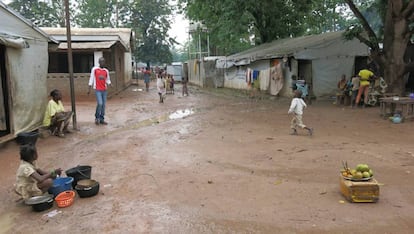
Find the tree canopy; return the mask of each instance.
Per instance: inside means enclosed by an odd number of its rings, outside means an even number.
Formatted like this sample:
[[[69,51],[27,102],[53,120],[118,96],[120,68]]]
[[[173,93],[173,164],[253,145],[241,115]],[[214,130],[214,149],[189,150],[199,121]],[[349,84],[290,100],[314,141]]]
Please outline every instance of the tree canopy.
[[[224,0],[220,1],[210,0],[180,0],[183,10],[191,21],[198,21],[203,23],[207,27],[216,55],[223,55],[238,52],[251,46],[270,42],[277,39],[283,38],[300,36],[305,34],[318,33],[337,30],[345,28],[346,21],[343,15],[340,11],[344,4],[341,0],[294,0],[290,1],[280,0],[263,0],[259,3],[254,0]]]
[[[107,27],[131,27],[137,38],[135,48],[138,48],[134,52],[137,59],[148,63],[168,63],[172,61],[172,54],[170,50],[177,41],[169,37],[168,32],[170,28],[170,17],[172,10],[167,0],[70,0],[71,4],[72,24],[78,27],[102,28]],[[65,17],[63,4],[64,0],[51,0],[47,1],[39,0],[12,0],[9,6],[34,23],[38,26],[47,27],[65,27]]]
[[[376,31],[374,26],[363,13],[358,6],[358,1],[345,0],[354,14],[359,19],[359,24],[356,24],[349,28],[347,35],[348,38],[356,37],[371,48],[371,55],[380,67],[385,79],[389,85],[390,91],[402,94],[404,91],[404,75],[410,72],[414,72],[414,57],[406,55],[408,46],[412,45],[411,41],[414,31],[414,1],[410,0],[383,0],[369,1],[370,4],[368,8],[375,9],[380,13],[383,29]]]

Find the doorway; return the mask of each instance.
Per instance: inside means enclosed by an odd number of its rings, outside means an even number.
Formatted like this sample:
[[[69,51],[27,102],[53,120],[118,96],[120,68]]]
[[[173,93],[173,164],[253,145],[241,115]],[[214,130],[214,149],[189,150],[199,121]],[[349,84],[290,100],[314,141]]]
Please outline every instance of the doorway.
[[[309,91],[309,95],[312,99],[314,95],[313,92],[312,72],[312,61],[310,60],[298,60],[298,80],[305,80],[306,84],[308,85]]]
[[[0,86],[0,137],[10,134],[9,105],[9,99],[8,82],[7,78],[6,61],[6,48],[5,46],[0,44],[0,75],[1,79]]]

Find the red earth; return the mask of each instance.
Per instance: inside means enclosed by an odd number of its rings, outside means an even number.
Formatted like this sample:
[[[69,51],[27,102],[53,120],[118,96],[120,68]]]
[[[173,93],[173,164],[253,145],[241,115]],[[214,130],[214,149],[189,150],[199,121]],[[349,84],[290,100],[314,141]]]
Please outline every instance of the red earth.
[[[287,98],[274,98],[256,93],[253,97],[248,93],[225,89],[202,89],[192,86],[188,97],[181,96],[181,86],[177,85],[175,95],[168,94],[165,103],[159,104],[154,82],[149,92],[142,91],[141,82],[108,99],[106,119],[110,125],[97,127],[94,123],[95,101],[93,95],[76,101],[78,130],[63,139],[53,136],[38,139],[37,144],[39,155],[38,166],[49,169],[59,166],[65,170],[80,165],[92,165],[92,178],[100,182],[100,191],[97,196],[86,198],[75,197],[74,204],[66,208],[57,207],[41,212],[33,212],[30,206],[24,205],[13,191],[16,170],[19,164],[19,147],[13,140],[0,147],[0,173],[2,180],[0,184],[0,233],[232,233],[412,233],[414,229],[414,136],[414,125],[411,120],[397,125],[379,116],[379,108],[361,108],[337,107],[329,100],[317,100],[304,111],[304,122],[314,128],[314,135],[309,137],[305,131],[296,136],[289,135],[290,117],[286,114],[291,100]],[[349,203],[341,194],[339,188],[339,171],[343,160],[354,166],[359,163],[369,163],[380,185],[380,200],[376,203]],[[70,109],[69,97],[64,97],[66,109]],[[52,217],[52,211],[59,212]]]

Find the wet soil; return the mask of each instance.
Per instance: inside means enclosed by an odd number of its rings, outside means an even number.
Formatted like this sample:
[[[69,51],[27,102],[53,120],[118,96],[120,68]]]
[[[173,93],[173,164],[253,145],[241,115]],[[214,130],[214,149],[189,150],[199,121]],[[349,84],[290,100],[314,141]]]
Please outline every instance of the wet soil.
[[[33,212],[30,207],[18,202],[12,188],[19,161],[18,146],[13,140],[0,148],[0,233],[230,233],[411,233],[414,228],[414,147],[413,143],[414,121],[396,125],[379,117],[379,108],[354,109],[334,106],[331,101],[318,100],[305,110],[304,122],[315,129],[312,137],[301,131],[298,136],[289,135],[290,118],[287,114],[290,99],[240,92],[223,89],[208,90],[190,87],[190,96],[183,98],[178,84],[175,95],[169,94],[164,104],[159,103],[154,83],[149,92],[142,91],[140,84],[110,98],[107,104],[107,126],[95,126],[94,121],[95,100],[93,96],[79,99],[76,104],[78,130],[62,139],[52,136],[38,139],[39,165],[44,168],[61,167],[65,170],[80,165],[92,165],[92,178],[101,182],[99,195],[89,198],[76,197],[73,206],[65,208],[54,207],[44,212]],[[351,203],[345,200],[339,189],[339,172],[342,160],[346,160],[352,167],[361,162],[371,166],[380,185],[380,200],[376,203]],[[59,211],[54,217],[46,217],[53,210]],[[66,101],[65,105],[69,110],[70,104]]]

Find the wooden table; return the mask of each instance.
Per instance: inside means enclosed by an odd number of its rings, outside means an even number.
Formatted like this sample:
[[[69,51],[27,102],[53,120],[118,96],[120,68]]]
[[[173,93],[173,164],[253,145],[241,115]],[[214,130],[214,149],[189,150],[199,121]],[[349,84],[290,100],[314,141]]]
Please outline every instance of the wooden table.
[[[413,99],[409,97],[401,97],[400,96],[398,100],[396,100],[395,101],[393,97],[386,97],[384,98],[380,98],[380,115],[384,118],[388,118],[386,117],[391,116],[398,112],[401,112],[402,117],[405,119],[412,118],[414,118],[414,99]]]

